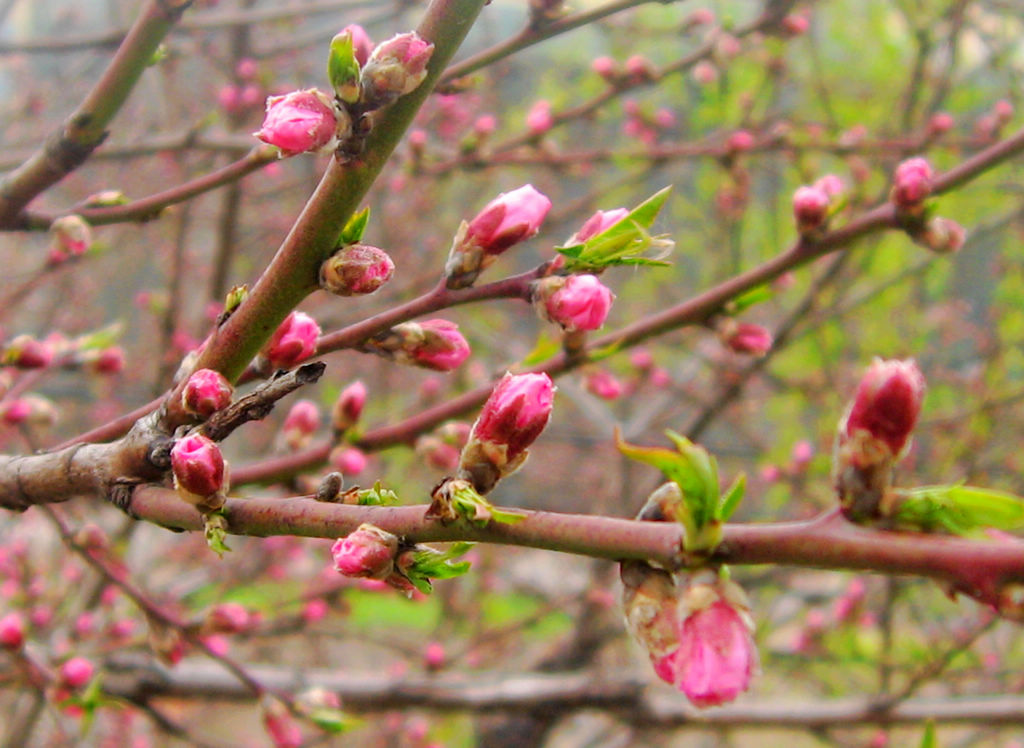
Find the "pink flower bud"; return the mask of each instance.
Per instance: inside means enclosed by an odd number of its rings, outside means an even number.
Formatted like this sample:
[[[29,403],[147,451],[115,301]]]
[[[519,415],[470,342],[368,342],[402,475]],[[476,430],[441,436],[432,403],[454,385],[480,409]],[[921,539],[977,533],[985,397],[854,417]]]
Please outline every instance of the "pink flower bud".
[[[315,88],[293,92],[280,96],[273,96],[267,99],[265,118],[261,129],[254,135],[264,142],[279,148],[284,156],[292,156],[325,148],[334,140],[338,125],[336,113],[329,97]]]
[[[25,639],[25,623],[23,618],[17,612],[12,612],[0,618],[0,647],[9,650],[18,650],[23,646]]]
[[[791,459],[794,464],[799,467],[806,466],[812,458],[814,453],[813,445],[808,440],[801,440],[796,443],[792,449],[791,454]]]
[[[838,197],[844,192],[845,186],[842,179],[838,176],[834,174],[826,174],[813,183],[813,187],[823,191],[831,201]]]
[[[356,476],[360,474],[367,468],[368,462],[367,456],[360,449],[353,447],[346,447],[333,451],[330,457],[331,464],[346,476]]]
[[[429,642],[425,648],[423,657],[425,666],[430,670],[436,670],[440,668],[444,665],[446,658],[446,653],[442,644],[438,642]]]
[[[217,101],[220,108],[226,113],[230,115],[236,114],[242,109],[241,92],[237,86],[228,84],[220,88],[217,94]]]
[[[416,89],[427,75],[427,65],[434,50],[434,45],[426,41],[414,32],[406,32],[395,36],[375,47],[362,71],[363,103],[370,108],[379,108]]]
[[[94,359],[91,363],[91,367],[96,373],[107,375],[119,374],[125,368],[125,357],[124,350],[119,346],[110,346],[99,351]]]
[[[681,599],[678,649],[666,656],[653,660],[658,676],[674,685],[698,707],[719,705],[733,700],[747,689],[757,668],[758,656],[752,634],[753,627],[743,591],[735,583],[716,580],[712,582],[692,582]]]
[[[447,472],[455,471],[459,464],[461,451],[459,447],[445,442],[434,436],[423,436],[418,439],[415,446],[416,453],[422,457],[430,467]]]
[[[307,445],[313,435],[320,426],[320,410],[312,400],[302,399],[293,404],[286,417],[282,429],[285,440],[289,447],[293,449],[299,449]]]
[[[875,359],[861,379],[849,411],[841,425],[841,433],[847,437],[852,437],[859,431],[867,432],[871,437],[885,443],[893,457],[901,454],[909,439],[918,418],[924,394],[925,382],[922,373],[912,359],[902,361]]]
[[[931,192],[931,181],[933,174],[930,164],[923,158],[912,158],[901,163],[896,170],[891,195],[891,199],[900,210],[916,212],[920,210],[923,202]]]
[[[321,265],[320,274],[320,286],[331,293],[340,296],[366,295],[375,292],[391,278],[395,267],[388,254],[383,250],[369,245],[353,244],[340,249]]]
[[[497,128],[497,118],[493,115],[485,114],[476,118],[473,124],[473,132],[479,137],[483,137],[492,134]]]
[[[582,243],[606,230],[628,215],[629,211],[623,207],[607,211],[599,210],[587,219],[568,244]]]
[[[605,80],[610,82],[616,80],[619,74],[617,64],[613,58],[606,56],[601,56],[593,60],[591,64],[591,69]]]
[[[364,408],[367,397],[367,388],[361,381],[357,380],[346,387],[339,395],[332,409],[332,426],[335,431],[342,432],[347,430],[358,423]]]
[[[1014,107],[1012,103],[1005,99],[999,99],[993,106],[992,114],[995,119],[998,126],[1002,126],[1011,120],[1014,114]]]
[[[644,80],[651,78],[654,72],[650,61],[645,57],[641,55],[632,55],[626,61],[624,65],[626,72],[635,79]]]
[[[510,247],[535,235],[551,208],[551,201],[531,185],[527,184],[513,191],[501,194],[485,206],[469,223],[465,240],[481,248],[486,254],[495,255],[502,253]]]
[[[623,387],[621,382],[609,372],[602,370],[593,370],[586,375],[585,384],[587,391],[602,399],[611,400],[618,399],[623,393]]]
[[[182,405],[185,411],[202,419],[206,419],[214,413],[230,405],[233,393],[233,385],[220,373],[210,369],[201,369],[192,373],[185,385],[182,394]]]
[[[551,129],[554,123],[551,108],[550,102],[544,99],[540,99],[535,102],[528,111],[526,119],[526,126],[530,133],[534,135],[539,135],[544,133]]]
[[[223,633],[232,634],[244,631],[250,626],[252,619],[247,609],[239,603],[230,602],[217,605],[211,609],[206,618],[204,625],[204,634]]]
[[[715,23],[716,19],[714,12],[708,8],[698,8],[691,13],[687,19],[687,23],[690,25],[710,25]]]
[[[591,331],[599,329],[604,323],[610,310],[614,295],[596,276],[589,274],[583,274],[564,277],[552,277],[543,279],[538,286],[537,298],[543,300],[543,313],[549,320],[558,324],[568,331],[582,330]]]
[[[352,40],[355,57],[361,67],[366,65],[374,48],[373,42],[364,28],[357,24],[349,24],[341,30],[341,34],[348,32]]]
[[[422,335],[421,340],[413,344],[407,352],[414,362],[421,366],[440,371],[450,371],[461,365],[470,354],[470,347],[455,323],[441,319],[432,319],[417,323]]]
[[[268,735],[276,748],[299,748],[303,743],[303,737],[301,729],[286,707],[279,701],[275,699],[266,699],[264,703],[263,723]]]
[[[802,186],[795,191],[793,198],[793,209],[798,231],[803,236],[810,234],[823,227],[827,218],[830,201],[829,196],[824,190],[813,186]]]
[[[336,541],[331,550],[335,568],[340,573],[346,576],[377,579],[383,579],[390,575],[394,569],[394,559],[398,549],[398,540],[396,536],[369,524],[364,524],[348,535]]]
[[[721,332],[723,343],[735,353],[760,356],[764,355],[770,350],[773,343],[773,338],[770,332],[762,326],[751,323],[725,324]]]
[[[207,437],[200,434],[192,434],[178,440],[171,451],[171,463],[176,487],[183,499],[195,505],[212,505],[220,506],[223,502],[222,496],[227,484],[227,467],[218,445]]]
[[[324,619],[329,611],[329,607],[326,601],[321,598],[315,598],[306,602],[301,613],[303,620],[307,623],[314,623]]]
[[[51,224],[50,229],[53,239],[51,251],[63,258],[80,256],[87,251],[93,240],[91,227],[81,216],[74,214],[59,217]]]
[[[692,74],[694,81],[700,85],[705,86],[709,85],[717,81],[719,76],[719,72],[715,64],[707,60],[702,60],[693,67]]]
[[[235,67],[235,75],[240,79],[245,81],[252,80],[258,75],[258,66],[256,61],[249,57],[239,59]]]
[[[244,109],[256,109],[264,100],[265,95],[263,89],[258,85],[251,83],[243,87],[240,94],[240,100],[241,104]]]
[[[645,348],[635,348],[630,352],[629,359],[630,365],[641,372],[648,372],[654,365],[654,359],[650,351]]]
[[[930,136],[939,136],[949,131],[953,128],[955,121],[951,114],[944,112],[936,112],[929,120],[927,126],[927,131]]]
[[[73,689],[79,688],[87,684],[92,678],[94,671],[94,666],[88,659],[81,657],[73,657],[63,663],[59,669],[59,677],[62,684],[67,687]]]
[[[782,28],[789,36],[798,36],[807,32],[810,24],[809,20],[806,16],[799,14],[788,14],[782,20]]]
[[[505,456],[509,462],[515,462],[537,438],[548,424],[553,407],[554,385],[546,373],[513,375],[507,373],[493,389],[473,427],[467,447],[463,454],[463,465],[474,441],[505,447]]]
[[[740,130],[731,134],[726,141],[726,150],[731,153],[738,153],[748,151],[754,146],[754,138],[752,134],[745,130]]]
[[[50,365],[54,358],[54,349],[49,343],[37,340],[27,335],[19,335],[9,342],[4,350],[2,362],[5,365],[15,366],[21,368],[44,368]]]
[[[290,369],[315,354],[317,341],[321,333],[319,325],[307,314],[293,310],[277,329],[262,352],[273,369]]]

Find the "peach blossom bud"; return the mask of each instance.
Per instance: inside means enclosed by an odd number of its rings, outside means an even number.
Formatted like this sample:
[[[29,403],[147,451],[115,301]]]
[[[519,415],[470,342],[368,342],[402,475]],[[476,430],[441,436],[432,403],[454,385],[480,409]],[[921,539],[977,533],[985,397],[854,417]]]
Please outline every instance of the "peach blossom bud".
[[[582,330],[591,331],[599,329],[604,323],[610,310],[614,295],[596,276],[589,274],[581,274],[564,277],[551,277],[543,279],[538,283],[536,297],[543,305],[541,311],[545,317],[568,331]]]
[[[366,295],[375,292],[390,279],[394,270],[394,265],[388,254],[383,250],[369,245],[359,244],[352,244],[337,251],[320,266],[320,287],[338,296]]]
[[[299,748],[303,743],[303,737],[301,729],[284,704],[275,699],[265,698],[263,704],[263,723],[268,735],[276,748]]]
[[[65,686],[72,689],[77,689],[87,684],[92,678],[94,671],[94,666],[89,660],[83,657],[73,657],[63,663],[59,669],[59,674],[60,682]]]
[[[461,451],[459,447],[445,442],[434,436],[423,436],[418,439],[415,447],[416,453],[422,457],[430,467],[447,472],[453,472],[459,465]]]
[[[615,81],[619,75],[618,66],[614,59],[608,56],[601,56],[593,60],[591,64],[591,69],[605,80],[611,82]]]
[[[673,127],[676,123],[676,117],[672,110],[663,107],[656,110],[654,117],[654,121],[657,126],[663,129],[667,129]]]
[[[9,342],[5,348],[2,359],[3,365],[14,366],[21,368],[44,368],[50,365],[54,358],[54,349],[49,343],[37,340],[27,335],[19,335]]]
[[[958,251],[964,244],[966,237],[966,231],[958,222],[942,217],[933,217],[927,221],[923,228],[913,234],[913,241],[938,254],[948,254]]]
[[[279,148],[283,156],[292,156],[302,153],[320,150],[330,145],[334,140],[338,126],[337,115],[329,97],[315,88],[293,92],[280,96],[272,96],[267,99],[265,118],[261,129],[253,134],[264,142]]]
[[[367,397],[367,390],[362,381],[357,380],[346,387],[339,395],[332,409],[332,428],[338,432],[346,431],[359,422]]]
[[[182,407],[189,414],[205,419],[230,404],[233,394],[233,385],[219,372],[209,369],[201,369],[192,373],[182,392]]]
[[[470,347],[459,331],[455,323],[441,319],[432,319],[417,323],[421,333],[421,339],[413,342],[406,351],[415,363],[426,368],[442,371],[450,371],[461,365],[470,354]]]
[[[586,375],[585,382],[585,386],[588,392],[600,398],[607,400],[614,400],[619,398],[623,393],[623,387],[621,382],[609,372],[602,370],[593,370]]]
[[[708,8],[697,8],[688,16],[687,21],[688,25],[710,25],[715,23],[716,19],[714,12]]]
[[[826,174],[813,183],[813,187],[819,189],[825,193],[831,201],[841,195],[845,190],[845,186],[842,179],[838,175],[832,174]]]
[[[860,431],[864,431],[887,445],[892,456],[898,456],[904,449],[916,424],[924,394],[925,382],[921,372],[913,360],[889,360],[875,359],[861,380],[848,413],[841,425],[841,433],[850,438]]]
[[[92,243],[93,239],[90,225],[79,215],[72,214],[60,217],[52,222],[50,229],[53,238],[52,251],[65,257],[73,257],[83,255]]]
[[[242,110],[241,91],[237,86],[229,84],[220,88],[217,94],[217,98],[218,106],[226,113],[230,115],[236,114]]]
[[[955,123],[954,119],[951,114],[944,112],[937,112],[930,117],[927,126],[927,131],[929,135],[934,136],[942,135],[952,129]]]
[[[223,504],[223,494],[226,490],[228,469],[218,445],[207,437],[200,434],[192,434],[178,440],[171,449],[171,464],[176,487],[181,497],[196,506],[216,508]]]
[[[288,413],[283,424],[282,430],[286,444],[293,450],[300,449],[306,446],[320,425],[320,411],[315,403],[307,399],[302,399],[293,404]]]
[[[273,369],[290,369],[315,354],[317,341],[321,333],[319,325],[307,314],[293,310],[277,329],[264,349],[263,354]]]
[[[629,211],[623,207],[607,211],[597,210],[580,228],[569,241],[568,244],[582,243],[606,230],[628,215]]]
[[[425,666],[429,670],[435,670],[439,669],[444,665],[446,658],[445,650],[442,644],[438,642],[429,642],[425,648],[423,656]]]
[[[654,365],[654,360],[650,351],[645,348],[635,348],[630,352],[629,359],[630,365],[641,372],[648,372]]]
[[[797,466],[805,466],[813,458],[814,450],[813,446],[809,441],[801,440],[796,443],[792,449],[791,456],[792,462]]]
[[[100,374],[111,375],[120,373],[125,368],[125,357],[124,350],[119,346],[110,346],[99,351],[91,363],[92,370]]]
[[[494,115],[486,114],[476,118],[473,125],[473,131],[477,136],[482,137],[492,134],[497,128],[497,120]]]
[[[334,563],[335,570],[346,576],[376,579],[384,579],[394,571],[394,559],[398,549],[398,537],[370,524],[364,524],[345,537],[337,540],[332,547],[331,552]]]
[[[331,464],[346,476],[356,476],[362,473],[366,468],[368,464],[368,460],[365,454],[357,448],[353,447],[348,447],[335,450],[330,457]]]
[[[543,99],[535,101],[527,113],[526,122],[527,128],[532,135],[539,135],[544,133],[551,129],[554,123],[551,111],[551,105],[549,101]]]
[[[245,57],[237,61],[235,68],[235,75],[240,79],[246,81],[254,79],[258,72],[258,67],[257,63],[253,58]]]
[[[232,634],[244,631],[250,626],[252,620],[248,610],[243,605],[233,602],[217,604],[209,612],[204,623],[204,633],[210,634],[217,633],[223,633]]]
[[[253,84],[248,84],[243,87],[241,91],[240,98],[241,104],[244,109],[255,109],[264,103],[264,91],[259,85]]]
[[[482,442],[504,448],[504,457],[510,463],[516,462],[546,427],[551,415],[555,388],[547,373],[513,375],[507,373],[494,388],[472,428],[471,435],[463,454],[462,465],[467,468],[467,457],[475,452],[473,442]]]
[[[328,603],[320,598],[315,598],[306,602],[302,610],[302,617],[305,622],[310,623],[314,623],[324,619],[329,611]]]
[[[733,133],[727,138],[726,145],[727,151],[731,153],[738,153],[748,151],[754,146],[754,138],[752,134],[745,130],[740,130]]]
[[[651,78],[654,72],[650,61],[645,57],[641,55],[632,55],[626,61],[624,65],[626,71],[632,78],[640,80],[646,80]]]
[[[998,126],[1002,126],[1011,120],[1014,114],[1014,107],[1012,103],[1004,98],[996,102],[993,107],[992,114]]]
[[[371,109],[382,107],[417,88],[427,75],[427,65],[434,50],[434,45],[426,41],[414,32],[406,32],[395,36],[379,45],[374,49],[362,70],[363,104]]]
[[[772,348],[773,338],[770,332],[762,326],[751,323],[735,323],[724,325],[720,333],[724,344],[735,353],[759,356],[764,355]]]
[[[347,32],[351,35],[355,57],[361,66],[365,66],[374,48],[373,42],[364,28],[357,24],[349,24],[341,30],[342,35]]]
[[[807,32],[810,24],[809,20],[806,16],[799,14],[788,14],[782,20],[782,28],[789,36],[798,36]]]
[[[700,85],[705,86],[709,85],[717,81],[719,76],[719,71],[715,64],[707,60],[702,60],[693,67],[692,74],[693,80]]]
[[[899,209],[912,212],[919,212],[924,201],[931,192],[932,168],[925,158],[912,158],[901,163],[896,169],[890,198]]]
[[[21,649],[25,640],[25,623],[21,615],[15,612],[12,612],[0,618],[0,647],[11,651]]]
[[[823,227],[826,221],[830,202],[829,195],[822,189],[812,186],[802,186],[795,191],[793,198],[793,210],[798,232],[803,236],[811,234]]]
[[[31,406],[25,399],[15,399],[6,402],[0,405],[0,412],[4,421],[7,425],[14,426],[26,422],[30,415],[31,411]]]

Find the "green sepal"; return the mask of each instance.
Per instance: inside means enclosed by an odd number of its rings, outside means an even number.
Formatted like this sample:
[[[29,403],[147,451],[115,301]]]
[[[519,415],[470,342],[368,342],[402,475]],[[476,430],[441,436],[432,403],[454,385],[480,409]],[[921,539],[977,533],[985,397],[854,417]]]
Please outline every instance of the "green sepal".
[[[338,709],[324,707],[315,709],[305,715],[308,720],[324,731],[333,734],[339,734],[353,729],[364,724],[361,720]]]
[[[226,517],[222,508],[204,515],[204,534],[208,547],[222,559],[225,552],[232,550],[226,545],[227,529]]]
[[[360,242],[366,229],[370,215],[370,208],[367,207],[362,210],[354,213],[340,233],[337,242],[337,246],[344,246]]]
[[[119,340],[123,333],[125,327],[123,321],[116,321],[99,329],[75,338],[74,347],[79,350],[104,349],[113,345]]]
[[[925,723],[924,733],[923,733],[919,748],[938,748],[938,744],[934,719],[929,718]]]
[[[769,285],[763,285],[754,288],[740,295],[734,299],[725,306],[725,313],[732,315],[736,315],[756,305],[771,299],[775,294]]]
[[[355,54],[354,45],[351,33],[346,31],[335,36],[331,41],[327,67],[328,79],[338,99],[346,103],[352,104],[359,100],[361,91],[360,82],[361,69]]]
[[[466,484],[457,488],[451,492],[452,507],[456,513],[472,522],[482,526],[492,521],[507,524],[517,523],[525,519],[526,515],[514,510],[497,508],[471,486]]]
[[[417,546],[411,551],[413,558],[412,564],[402,572],[419,591],[429,595],[433,588],[430,579],[448,579],[466,574],[470,570],[471,561],[455,561],[473,547],[473,542],[456,542],[444,551],[425,546]]]
[[[1024,527],[1024,500],[1011,494],[993,490],[961,485],[927,486],[896,492],[892,503],[893,508],[889,516],[899,524],[926,531],[943,531],[958,535],[967,535],[983,528],[992,528],[1000,530],[1012,530]]]
[[[665,266],[671,264],[660,259],[674,245],[665,235],[651,236],[647,230],[653,223],[664,204],[671,190],[671,185],[654,194],[613,225],[581,244],[554,248],[567,259],[563,268],[569,272],[592,271],[618,265],[652,265]],[[655,257],[642,256],[653,247],[656,253]]]
[[[382,483],[378,480],[374,484],[372,488],[366,489],[361,489],[356,492],[356,504],[361,505],[373,506],[376,505],[393,505],[397,504],[399,500],[397,494],[393,491],[383,487]]]

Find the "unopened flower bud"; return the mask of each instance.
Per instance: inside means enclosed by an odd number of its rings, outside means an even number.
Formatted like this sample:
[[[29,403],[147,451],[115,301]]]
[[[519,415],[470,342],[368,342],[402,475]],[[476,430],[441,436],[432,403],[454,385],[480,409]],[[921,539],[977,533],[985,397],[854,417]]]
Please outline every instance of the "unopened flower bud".
[[[100,374],[109,375],[117,374],[123,371],[126,363],[124,350],[119,346],[109,346],[96,352],[89,362],[90,368],[95,372]]]
[[[228,483],[228,467],[217,444],[202,434],[192,434],[179,439],[171,450],[171,464],[176,488],[180,497],[204,511],[216,509],[223,505]]]
[[[347,33],[351,36],[356,59],[361,66],[365,66],[374,49],[374,45],[369,35],[361,25],[357,24],[350,24],[342,29],[340,33]]]
[[[398,548],[398,537],[370,524],[364,523],[347,536],[336,541],[331,550],[335,568],[341,574],[351,577],[383,579],[389,576],[394,570],[394,561]]]
[[[367,345],[370,350],[394,357],[396,360],[439,371],[450,371],[461,365],[470,354],[470,347],[455,323],[441,319],[432,319],[419,322],[402,323],[396,326],[388,333]]]
[[[329,462],[344,475],[352,477],[357,476],[367,469],[368,463],[368,459],[365,453],[355,447],[341,447],[334,449],[329,457]]]
[[[429,466],[447,472],[455,471],[459,464],[461,452],[460,448],[446,442],[436,436],[426,435],[417,439],[415,446],[416,454],[422,457]]]
[[[627,628],[636,641],[641,644],[654,662],[675,652],[678,647],[678,593],[672,574],[638,561],[628,561],[621,564],[620,574],[623,585],[624,616]]]
[[[495,258],[512,246],[535,235],[551,207],[551,200],[528,184],[513,191],[501,194],[489,203],[468,223],[463,222],[453,242],[445,268],[448,288],[463,288],[472,284],[481,271],[491,264]]]
[[[361,85],[360,80],[361,64],[358,60],[356,53],[354,39],[350,29],[345,29],[334,37],[331,41],[327,67],[328,77],[337,98],[348,104],[353,104],[359,100],[361,93]]]
[[[708,60],[702,60],[694,66],[691,74],[694,81],[702,86],[707,86],[717,81],[719,77],[719,71],[715,64]]]
[[[294,403],[286,416],[282,429],[285,441],[290,449],[297,450],[307,446],[320,425],[320,411],[315,403],[307,399],[303,399]]]
[[[623,393],[624,389],[622,384],[614,375],[604,370],[598,369],[588,372],[585,378],[585,386],[588,392],[600,398],[607,400],[614,400],[619,398]]]
[[[533,299],[535,307],[543,318],[560,325],[566,331],[591,331],[599,329],[604,323],[610,310],[614,295],[596,276],[588,274],[565,276],[550,276],[542,279],[536,283]]]
[[[654,72],[651,62],[645,57],[641,55],[632,55],[626,61],[624,65],[627,74],[636,81],[643,81],[652,79]]]
[[[80,215],[72,214],[55,219],[50,227],[53,240],[51,248],[51,258],[59,256],[63,259],[82,255],[87,251],[93,240],[91,227]]]
[[[585,222],[569,241],[569,245],[582,243],[610,228],[628,215],[629,211],[625,207],[606,211],[598,210]]]
[[[273,369],[290,369],[315,354],[317,341],[321,333],[319,325],[307,314],[293,310],[277,329],[264,349],[263,354]]]
[[[182,392],[182,406],[186,412],[201,419],[206,419],[214,413],[228,406],[231,402],[233,391],[233,386],[221,373],[210,369],[201,369],[192,373]]]
[[[229,602],[216,605],[210,610],[203,625],[203,635],[217,634],[216,633],[233,634],[244,631],[252,624],[252,617],[247,609],[239,603]]]
[[[807,32],[809,28],[810,22],[808,18],[801,14],[788,14],[782,19],[781,24],[783,30],[790,36],[800,36]]]
[[[944,112],[936,112],[929,120],[927,126],[927,132],[930,136],[935,137],[944,134],[953,128],[955,121],[951,114]]]
[[[890,198],[898,209],[912,213],[920,212],[923,202],[931,192],[931,181],[933,177],[933,171],[928,161],[923,158],[912,158],[901,163],[896,169]]]
[[[840,426],[841,436],[852,438],[861,430],[886,445],[892,458],[899,456],[907,445],[920,413],[925,387],[924,377],[913,360],[889,360],[875,359],[862,378],[848,412]]]
[[[662,679],[676,686],[697,707],[715,706],[731,701],[747,689],[757,668],[758,657],[753,635],[754,626],[745,593],[735,583],[710,576],[709,572],[698,572],[691,577],[680,599],[678,649],[666,656],[654,659],[655,670]]]
[[[266,697],[263,701],[263,723],[268,735],[276,748],[300,748],[304,741],[301,729],[284,704],[276,699]]]
[[[814,182],[812,186],[824,192],[830,200],[834,200],[842,194],[846,189],[843,181],[837,174],[826,174]]]
[[[92,678],[94,671],[94,666],[89,660],[83,657],[72,657],[61,665],[59,669],[59,676],[61,684],[72,689],[77,689],[86,685]]]
[[[460,469],[469,476],[477,491],[482,494],[488,492],[500,478],[508,476],[522,465],[528,454],[527,449],[543,431],[551,417],[555,387],[548,375],[531,373],[518,375],[506,374],[493,389],[474,425],[460,460]]]
[[[54,349],[48,342],[37,340],[28,335],[19,335],[10,341],[4,349],[2,360],[3,365],[14,366],[27,369],[32,368],[44,368],[50,365],[54,358]]]
[[[351,428],[359,422],[367,397],[367,390],[363,382],[357,380],[346,387],[339,395],[332,409],[332,428],[337,432],[343,432]]]
[[[6,649],[12,651],[21,649],[25,640],[25,623],[21,615],[15,612],[12,612],[0,618],[0,648]]]
[[[948,254],[958,251],[963,245],[966,238],[966,230],[958,222],[942,217],[933,217],[927,221],[919,231],[915,231],[912,235],[913,240],[918,244],[938,254]]]
[[[734,352],[740,354],[763,356],[770,350],[773,344],[773,336],[767,329],[759,325],[751,323],[738,323],[730,319],[719,325],[719,335],[724,345]]]
[[[394,270],[394,265],[388,254],[383,250],[369,245],[359,244],[352,244],[337,251],[320,266],[320,287],[338,296],[366,295],[375,292],[390,279]]]
[[[52,402],[43,396],[33,394],[29,394],[3,403],[0,407],[0,418],[9,425],[15,425],[24,424],[40,426],[49,426],[55,423],[58,415],[56,408]]]
[[[830,201],[829,195],[823,190],[814,186],[802,186],[795,191],[793,198],[793,210],[798,232],[804,237],[813,234],[823,227],[828,217],[828,212]]]
[[[619,75],[618,65],[613,58],[606,56],[601,56],[593,60],[591,64],[592,71],[602,77],[605,81],[612,82],[618,79]]]
[[[337,114],[328,96],[316,89],[306,89],[279,96],[273,96],[267,99],[265,119],[260,130],[254,133],[257,138],[280,149],[283,156],[292,156],[302,153],[320,150],[330,145],[335,139],[338,128]]]
[[[550,130],[553,126],[554,122],[551,110],[551,105],[549,101],[545,99],[541,99],[534,102],[528,112],[526,118],[526,126],[530,133],[534,135],[540,135]]]
[[[727,138],[726,145],[726,150],[730,153],[739,153],[749,151],[754,145],[754,138],[752,134],[745,130],[740,130],[733,133]]]
[[[367,108],[374,109],[390,104],[400,96],[409,93],[417,88],[427,75],[427,65],[434,50],[434,45],[426,41],[413,31],[394,36],[376,47],[362,70],[363,102]]]

